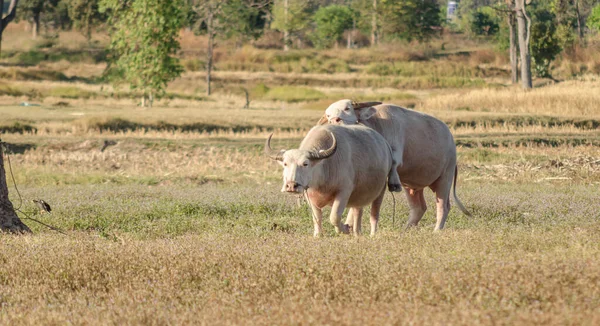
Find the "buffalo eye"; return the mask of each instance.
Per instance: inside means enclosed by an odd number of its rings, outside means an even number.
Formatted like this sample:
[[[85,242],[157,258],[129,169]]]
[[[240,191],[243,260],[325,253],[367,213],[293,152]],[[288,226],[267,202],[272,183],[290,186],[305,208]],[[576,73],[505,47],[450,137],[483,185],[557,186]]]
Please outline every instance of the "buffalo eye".
[[[304,167],[307,167],[309,163],[307,162],[309,161],[305,161],[303,164]]]
[[[345,111],[349,111],[349,108],[347,107],[343,110]]]
[[[282,164],[286,167],[287,167],[287,163]]]

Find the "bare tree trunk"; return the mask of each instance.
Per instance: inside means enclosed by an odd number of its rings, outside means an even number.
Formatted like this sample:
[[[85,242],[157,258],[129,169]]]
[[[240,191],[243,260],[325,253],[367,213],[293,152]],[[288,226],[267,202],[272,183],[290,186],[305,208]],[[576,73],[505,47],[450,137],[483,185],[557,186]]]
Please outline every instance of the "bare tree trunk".
[[[211,95],[211,75],[213,67],[213,55],[214,39],[214,35],[212,31],[213,30],[209,31],[207,55],[207,68],[206,66],[207,72],[206,77],[207,91],[207,95]]]
[[[516,25],[515,14],[511,12],[508,16],[509,36],[510,45],[509,49],[511,68],[511,80],[513,84],[518,84],[518,66],[517,41],[515,25]]]
[[[142,107],[146,107],[146,96],[145,93],[142,97],[141,101],[141,105]]]
[[[289,24],[288,20],[289,8],[289,0],[284,0],[284,23],[285,27],[283,32],[284,44],[284,51],[289,51],[290,38],[289,37]]]
[[[373,6],[371,32],[371,46],[375,46],[378,42],[377,27],[377,0],[373,0]]]
[[[2,37],[3,31],[5,27],[4,20],[2,16],[2,14],[0,14],[0,53],[1,55],[1,51]],[[3,12],[4,4],[4,0],[0,0],[0,8],[2,8],[2,12]],[[1,151],[1,147],[0,149]]]
[[[353,17],[353,25],[352,29],[348,32],[347,43],[347,48],[349,49],[353,47],[353,40],[354,34],[356,27],[356,21]]]
[[[32,23],[32,38],[35,39],[36,39],[39,34],[40,24],[40,13],[34,13]]]
[[[4,167],[2,142],[0,140],[0,231],[14,233],[31,233],[31,230],[19,219],[14,210],[13,206],[8,197],[8,189],[6,181],[6,176]]]
[[[521,62],[521,71],[522,87],[525,89],[532,89],[531,59],[530,50],[530,31],[531,23],[529,18],[526,13],[525,6],[525,0],[516,0],[516,7],[515,5],[518,28],[518,33]]]
[[[18,2],[18,0],[11,0],[8,13],[6,17],[2,17],[2,15],[0,15],[0,52],[1,54],[1,50],[2,36],[4,31],[7,25],[15,18],[16,14],[16,10]],[[0,8],[4,9],[4,0],[0,0]]]
[[[584,37],[583,18],[581,14],[579,4],[579,0],[576,0],[575,4],[576,8],[576,16],[577,20],[578,36],[580,41],[584,41]]]

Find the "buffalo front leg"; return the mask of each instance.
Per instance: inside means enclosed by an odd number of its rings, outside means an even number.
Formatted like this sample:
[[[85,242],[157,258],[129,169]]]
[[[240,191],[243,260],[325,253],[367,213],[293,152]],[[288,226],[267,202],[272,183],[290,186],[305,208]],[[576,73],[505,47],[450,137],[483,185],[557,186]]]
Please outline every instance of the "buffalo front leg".
[[[319,237],[322,233],[322,209],[317,207],[313,205],[309,205],[311,206],[313,220],[314,228],[314,237]]]
[[[349,194],[341,193],[334,199],[330,215],[330,223],[334,226],[336,233],[341,233],[348,234],[348,225],[341,223],[342,215],[347,204],[349,198]]]

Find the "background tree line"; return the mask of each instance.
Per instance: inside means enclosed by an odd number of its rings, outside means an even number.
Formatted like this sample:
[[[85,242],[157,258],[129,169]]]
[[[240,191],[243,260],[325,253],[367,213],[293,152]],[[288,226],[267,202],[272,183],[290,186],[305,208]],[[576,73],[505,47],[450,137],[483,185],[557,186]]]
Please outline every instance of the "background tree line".
[[[550,64],[562,51],[572,51],[577,46],[585,46],[587,36],[600,31],[600,0],[460,0],[456,18],[449,20],[446,16],[447,0],[121,0],[13,0],[0,2],[5,12],[1,30],[13,19],[29,22],[32,38],[38,37],[40,31],[79,30],[91,43],[93,31],[104,32],[111,36],[108,74],[115,81],[123,81],[143,93],[144,101],[161,95],[167,82],[178,76],[182,70],[176,55],[179,49],[178,34],[183,27],[207,36],[206,52],[207,94],[211,93],[211,72],[213,68],[213,52],[221,40],[234,39],[236,44],[241,45],[256,39],[268,31],[280,32],[283,50],[311,47],[318,48],[375,46],[397,40],[425,42],[440,35],[444,30],[496,42],[499,49],[508,50],[511,58],[514,83],[518,81],[517,69],[521,67],[521,78],[525,88],[531,87],[531,71],[542,77],[550,77]]]

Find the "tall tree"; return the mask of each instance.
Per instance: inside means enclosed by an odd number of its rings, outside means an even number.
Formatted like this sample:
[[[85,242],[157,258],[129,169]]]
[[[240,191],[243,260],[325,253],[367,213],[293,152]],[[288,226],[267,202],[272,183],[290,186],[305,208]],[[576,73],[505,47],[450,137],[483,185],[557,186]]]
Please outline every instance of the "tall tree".
[[[511,78],[512,84],[518,84],[518,55],[517,36],[516,29],[517,31],[516,17],[515,13],[512,9],[507,16],[507,22],[509,29],[509,53],[511,68]],[[514,8],[514,0],[508,0],[509,4],[509,8]]]
[[[377,0],[373,0],[371,15],[372,19],[371,26],[371,46],[375,46],[378,44],[379,40],[378,16]]]
[[[68,11],[70,19],[72,20],[75,28],[82,32],[88,41],[91,41],[93,27],[104,21],[106,18],[99,10],[99,0],[68,0]]]
[[[526,11],[526,0],[515,0],[515,8],[517,21],[519,45],[521,64],[521,77],[522,87],[525,89],[532,89],[531,59],[530,48],[531,21]]]
[[[131,89],[142,91],[142,106],[146,106],[146,99],[150,100],[150,107],[154,97],[161,97],[164,93],[168,82],[179,76],[183,70],[178,59],[173,56],[180,47],[178,40],[179,32],[184,24],[185,18],[182,10],[183,2],[179,0],[101,0],[100,7],[101,12],[110,12],[109,24],[111,28],[111,41],[109,47],[111,55],[110,75],[113,82],[117,84],[124,82],[128,83]]]
[[[300,0],[275,0],[272,11],[273,19],[271,23],[271,28],[279,31],[283,33],[284,43],[284,51],[288,51],[292,42],[292,38],[299,32],[305,29],[308,25],[310,21],[309,11],[310,7],[310,3],[308,1]]]
[[[21,0],[19,8],[19,16],[27,20],[31,23],[32,36],[35,40],[39,34],[42,13],[46,12],[51,10],[58,4],[59,0]]]
[[[217,37],[218,38],[226,39],[234,35],[247,35],[253,37],[257,37],[260,35],[255,31],[263,28],[255,22],[265,8],[269,5],[270,0],[187,0],[194,15],[191,19],[196,32],[207,34],[206,82],[207,86],[206,94],[211,96],[211,82],[213,66],[213,55]]]
[[[4,144],[0,139],[0,231],[4,232],[19,233],[30,233],[31,231],[18,217],[8,196],[8,188],[7,186],[3,155],[4,150],[3,148]]]
[[[550,68],[550,64],[563,49],[557,31],[558,22],[554,13],[550,10],[542,6],[534,6],[530,12],[532,17],[531,38],[531,52],[536,75],[539,77],[551,77]]]
[[[319,8],[313,17],[316,26],[316,30],[314,34],[313,40],[317,47],[328,47],[340,40],[344,32],[352,27],[354,14],[348,6],[336,5],[331,5],[329,6]]]
[[[508,28],[508,36],[509,46],[508,46],[511,70],[511,80],[512,84],[518,84],[518,57],[517,32],[517,27],[515,5],[515,0],[500,0],[497,7],[493,7],[500,15],[506,17],[506,24]]]
[[[7,25],[14,19],[16,15],[16,11],[18,3],[18,0],[11,0],[10,3],[7,15],[3,17],[3,10],[5,1],[4,0],[0,0],[0,8],[2,8],[2,12],[0,14],[0,54],[1,52],[2,35]]]
[[[436,27],[441,27],[440,8],[436,0],[381,0],[380,6],[382,14],[382,20],[387,23],[382,27],[382,31],[386,34],[386,37],[394,37],[409,40],[415,39],[419,41],[424,41],[430,38],[437,33]]]

